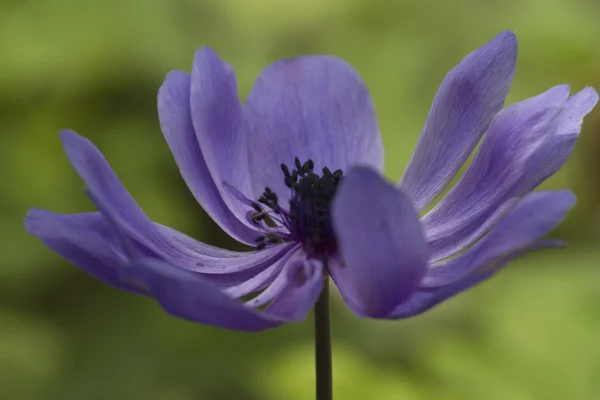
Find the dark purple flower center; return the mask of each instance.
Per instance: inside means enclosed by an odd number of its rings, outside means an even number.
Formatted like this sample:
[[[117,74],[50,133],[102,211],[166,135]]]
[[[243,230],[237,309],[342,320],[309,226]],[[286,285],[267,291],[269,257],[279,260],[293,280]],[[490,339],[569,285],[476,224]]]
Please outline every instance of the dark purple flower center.
[[[295,157],[295,168],[291,170],[287,165],[281,164],[285,184],[291,191],[291,197],[289,201],[289,209],[280,208],[277,195],[267,186],[257,202],[252,205],[256,212],[251,217],[257,223],[264,220],[271,226],[277,221],[289,230],[289,234],[269,233],[261,236],[256,239],[258,250],[275,243],[295,241],[302,243],[309,256],[320,258],[332,255],[336,252],[337,245],[331,222],[330,206],[343,174],[343,170],[337,170],[333,172],[327,167],[322,168],[322,176],[313,172],[314,164],[310,159],[303,164]],[[259,203],[264,205],[271,211],[265,211]],[[275,214],[271,219],[270,214]]]

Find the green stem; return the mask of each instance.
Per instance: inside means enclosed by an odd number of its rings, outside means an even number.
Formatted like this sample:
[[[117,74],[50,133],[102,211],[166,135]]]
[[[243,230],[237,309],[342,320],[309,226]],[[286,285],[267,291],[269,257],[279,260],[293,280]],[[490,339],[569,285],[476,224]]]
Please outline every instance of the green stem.
[[[325,281],[323,290],[315,306],[314,312],[315,338],[315,355],[316,377],[316,400],[332,400],[333,396],[332,391],[332,369],[331,346],[330,314],[329,309],[329,278],[327,277]]]

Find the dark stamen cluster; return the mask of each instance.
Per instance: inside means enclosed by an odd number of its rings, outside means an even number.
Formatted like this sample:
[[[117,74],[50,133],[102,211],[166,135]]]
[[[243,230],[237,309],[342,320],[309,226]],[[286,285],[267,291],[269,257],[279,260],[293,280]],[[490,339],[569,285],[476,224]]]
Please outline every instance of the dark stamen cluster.
[[[315,162],[309,160],[302,164],[299,159],[295,157],[294,164],[295,168],[291,170],[287,165],[281,164],[285,184],[292,192],[288,210],[284,210],[279,206],[277,196],[268,186],[257,202],[252,205],[256,212],[251,216],[255,222],[263,221],[271,211],[281,216],[281,222],[290,230],[290,237],[283,238],[275,234],[262,236],[257,239],[257,248],[261,249],[270,243],[277,243],[283,240],[290,241],[295,240],[303,243],[308,253],[315,256],[326,256],[335,250],[336,244],[331,224],[330,205],[343,174],[342,170],[332,171],[325,166],[322,170],[322,175],[317,174],[313,171]],[[263,209],[258,203],[265,205],[268,210]]]

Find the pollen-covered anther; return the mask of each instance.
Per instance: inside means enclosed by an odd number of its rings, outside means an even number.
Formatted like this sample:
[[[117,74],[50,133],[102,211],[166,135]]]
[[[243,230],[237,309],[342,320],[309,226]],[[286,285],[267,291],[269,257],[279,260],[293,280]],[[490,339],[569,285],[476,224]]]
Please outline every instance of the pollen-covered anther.
[[[343,173],[341,169],[333,172],[328,168],[324,167],[321,175],[314,172],[314,162],[310,159],[303,163],[296,156],[292,170],[285,164],[280,165],[284,178],[284,183],[290,190],[289,209],[285,210],[279,204],[278,196],[268,186],[255,204],[254,202],[252,206],[256,212],[252,217],[253,221],[259,222],[268,217],[274,222],[286,227],[290,234],[284,236],[272,235],[282,241],[297,241],[302,243],[309,256],[322,257],[336,252],[336,243],[331,224],[330,205]],[[264,249],[270,242],[265,238],[257,242],[257,249]],[[265,205],[265,210],[259,205]]]

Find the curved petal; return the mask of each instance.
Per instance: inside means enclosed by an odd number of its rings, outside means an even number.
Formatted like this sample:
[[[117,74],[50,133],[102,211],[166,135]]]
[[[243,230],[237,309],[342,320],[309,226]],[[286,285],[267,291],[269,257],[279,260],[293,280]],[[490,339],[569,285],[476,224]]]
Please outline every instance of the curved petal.
[[[216,186],[225,202],[240,220],[251,226],[249,221],[245,218],[248,208],[234,197],[224,188],[223,183],[227,182],[245,195],[252,195],[249,171],[247,137],[244,131],[244,116],[237,92],[237,82],[232,68],[221,60],[213,50],[206,46],[196,52],[191,77],[191,88],[190,95],[191,115],[197,140],[204,159]]]
[[[598,93],[591,87],[587,87],[569,98],[566,102],[563,108],[559,127],[554,135],[540,145],[527,161],[525,168],[526,173],[524,173],[517,185],[518,189],[522,192],[532,190],[548,178],[557,172],[564,164],[572,152],[581,130],[584,117],[591,112],[598,102]]]
[[[283,323],[303,320],[315,303],[322,288],[323,278],[321,269],[315,269],[308,279],[302,282],[288,280],[264,311],[254,310],[251,302],[244,304],[232,299],[205,281],[202,276],[166,263],[150,259],[142,259],[125,267],[122,273],[124,277],[140,286],[145,287],[148,291],[169,314],[196,322],[242,331],[254,332],[275,327]],[[297,251],[287,262],[285,269],[294,268],[298,261],[295,257],[304,257]]]
[[[244,252],[237,252],[220,249],[216,252],[214,247],[209,246],[173,229],[154,223],[157,235],[141,242],[149,248],[155,254],[170,262],[192,271],[210,275],[217,275],[241,273],[247,271],[254,275],[258,269],[266,268],[283,257],[295,247],[294,243],[275,245],[258,251]],[[140,234],[133,236],[139,241]],[[206,248],[210,249],[211,253],[207,254]]]
[[[420,211],[427,207],[445,188],[468,158],[483,135],[495,114],[502,108],[514,74],[517,54],[517,41],[513,32],[507,31],[499,34],[492,40],[466,57],[448,73],[437,92],[413,156],[399,184]]]
[[[274,301],[270,312],[260,312],[252,309],[228,296],[209,281],[206,275],[192,272],[155,258],[151,259],[143,256],[144,249],[135,249],[133,258],[128,254],[116,229],[106,217],[99,212],[67,215],[63,215],[41,210],[30,210],[25,221],[26,229],[29,233],[37,236],[51,249],[89,274],[105,283],[120,289],[155,298],[165,310],[173,315],[197,322],[244,331],[258,331],[274,327],[289,321],[297,321],[300,315],[306,315],[311,306],[311,301],[318,286],[318,280],[313,279],[289,290],[284,286]],[[287,304],[287,308],[275,305],[277,301]]]
[[[245,303],[251,307],[259,307],[268,303],[264,311],[289,321],[294,321],[298,322],[305,319],[317,300],[322,290],[325,277],[323,273],[322,263],[314,259],[308,260],[303,250],[299,249],[289,253],[280,263],[282,269],[276,279],[261,293]]]
[[[404,193],[384,180],[377,172],[364,167],[354,167],[343,180],[332,205],[333,225],[341,255],[345,264],[332,273],[332,277],[350,307],[358,307],[357,313],[372,317],[384,317],[398,305],[410,298],[426,270],[427,262],[427,249],[418,216],[412,204]]]
[[[338,258],[330,258],[328,261],[327,270],[346,304],[354,313],[356,315],[362,318],[368,317],[368,315],[362,300],[361,293],[354,287],[361,284],[355,282],[355,278],[353,275],[346,273],[344,261]]]
[[[438,262],[462,251],[486,233],[500,220],[517,205],[522,198],[505,196],[509,198],[502,203],[500,201],[491,205],[489,209],[481,211],[477,214],[468,213],[469,219],[462,219],[454,225],[450,224],[437,226],[433,225],[425,225],[426,238],[430,251],[430,257],[429,262],[434,263]]]
[[[422,219],[431,251],[431,263],[440,260],[464,249],[497,222],[516,201],[558,170],[564,163],[572,151],[580,129],[583,116],[591,110],[597,98],[596,92],[586,89],[567,99],[569,89],[565,84],[553,88],[542,94],[511,106],[499,113],[490,126],[488,133],[470,166],[458,182],[440,202]]]
[[[321,262],[313,259],[309,260],[304,259],[289,263],[286,272],[286,284],[280,294],[274,298],[272,302],[265,308],[265,312],[272,314],[291,322],[298,322],[303,321],[314,306],[322,292],[325,279]]]
[[[228,297],[217,288],[204,280],[201,275],[183,269],[156,259],[142,259],[134,263],[126,265],[120,270],[122,278],[145,288],[148,292],[162,307],[165,311],[174,316],[196,322],[240,331],[255,332],[275,327],[280,325],[286,321],[266,313],[247,308],[241,303]]]
[[[571,191],[562,191],[534,192],[527,196],[487,235],[464,253],[451,260],[431,268],[421,283],[421,287],[436,287],[450,285],[488,264],[529,247],[558,226],[565,217],[567,212],[576,202],[575,197]]]
[[[383,147],[371,98],[361,78],[349,64],[337,58],[328,56],[306,56],[277,62],[263,71],[252,88],[244,108],[247,127],[249,156],[254,193],[256,197],[268,186],[281,196],[288,193],[280,167],[281,162],[292,166],[296,155],[302,162],[312,159],[317,171],[326,166],[332,170],[346,169],[353,164],[364,164],[383,171]]]
[[[525,253],[544,248],[562,247],[563,243],[558,241],[550,240],[542,240],[535,243],[529,247],[495,260],[483,266],[479,269],[452,284],[446,286],[431,288],[419,288],[413,297],[408,301],[397,308],[389,317],[389,319],[398,319],[411,317],[422,313],[450,298],[465,291],[486,280],[492,276],[514,259],[517,258]]]
[[[270,285],[274,284],[282,275],[282,271],[290,258],[291,257],[296,254],[300,245],[299,244],[292,248],[279,260],[258,273],[251,276],[239,284],[230,286],[224,289],[224,293],[233,298],[240,298],[264,289]]]
[[[142,290],[121,280],[117,271],[117,267],[126,261],[126,257],[120,243],[104,217],[98,212],[65,215],[53,213],[45,210],[31,209],[27,214],[25,221],[25,228],[28,233],[36,236],[50,249],[98,280],[115,287],[139,294],[145,294]]]
[[[553,88],[542,94],[513,105],[500,112],[493,120],[480,148],[465,173],[448,193],[422,220],[431,250],[432,262],[452,254],[455,250],[456,245],[469,245],[463,241],[477,227],[495,222],[489,217],[496,209],[509,200],[511,195],[518,195],[511,189],[523,174],[526,161],[537,148],[548,138],[554,135],[558,129],[561,116],[561,107],[568,98],[569,90],[568,86],[562,85]],[[503,216],[496,214],[497,218]]]
[[[64,131],[61,135],[68,158],[89,189],[95,203],[126,234],[161,258],[182,268],[209,274],[221,274],[239,272],[248,269],[265,268],[283,256],[293,244],[282,245],[250,253],[231,252],[202,243],[172,229],[153,223],[139,207],[118,179],[98,149],[88,140],[70,131]]]
[[[231,211],[224,201],[204,159],[192,122],[190,107],[190,78],[188,74],[182,71],[172,71],[166,77],[158,93],[158,111],[162,132],[170,148],[182,176],[191,192],[199,203],[209,215],[224,231],[237,240],[246,244],[253,244],[253,239],[257,235],[255,231],[247,226],[244,217],[241,222]]]

